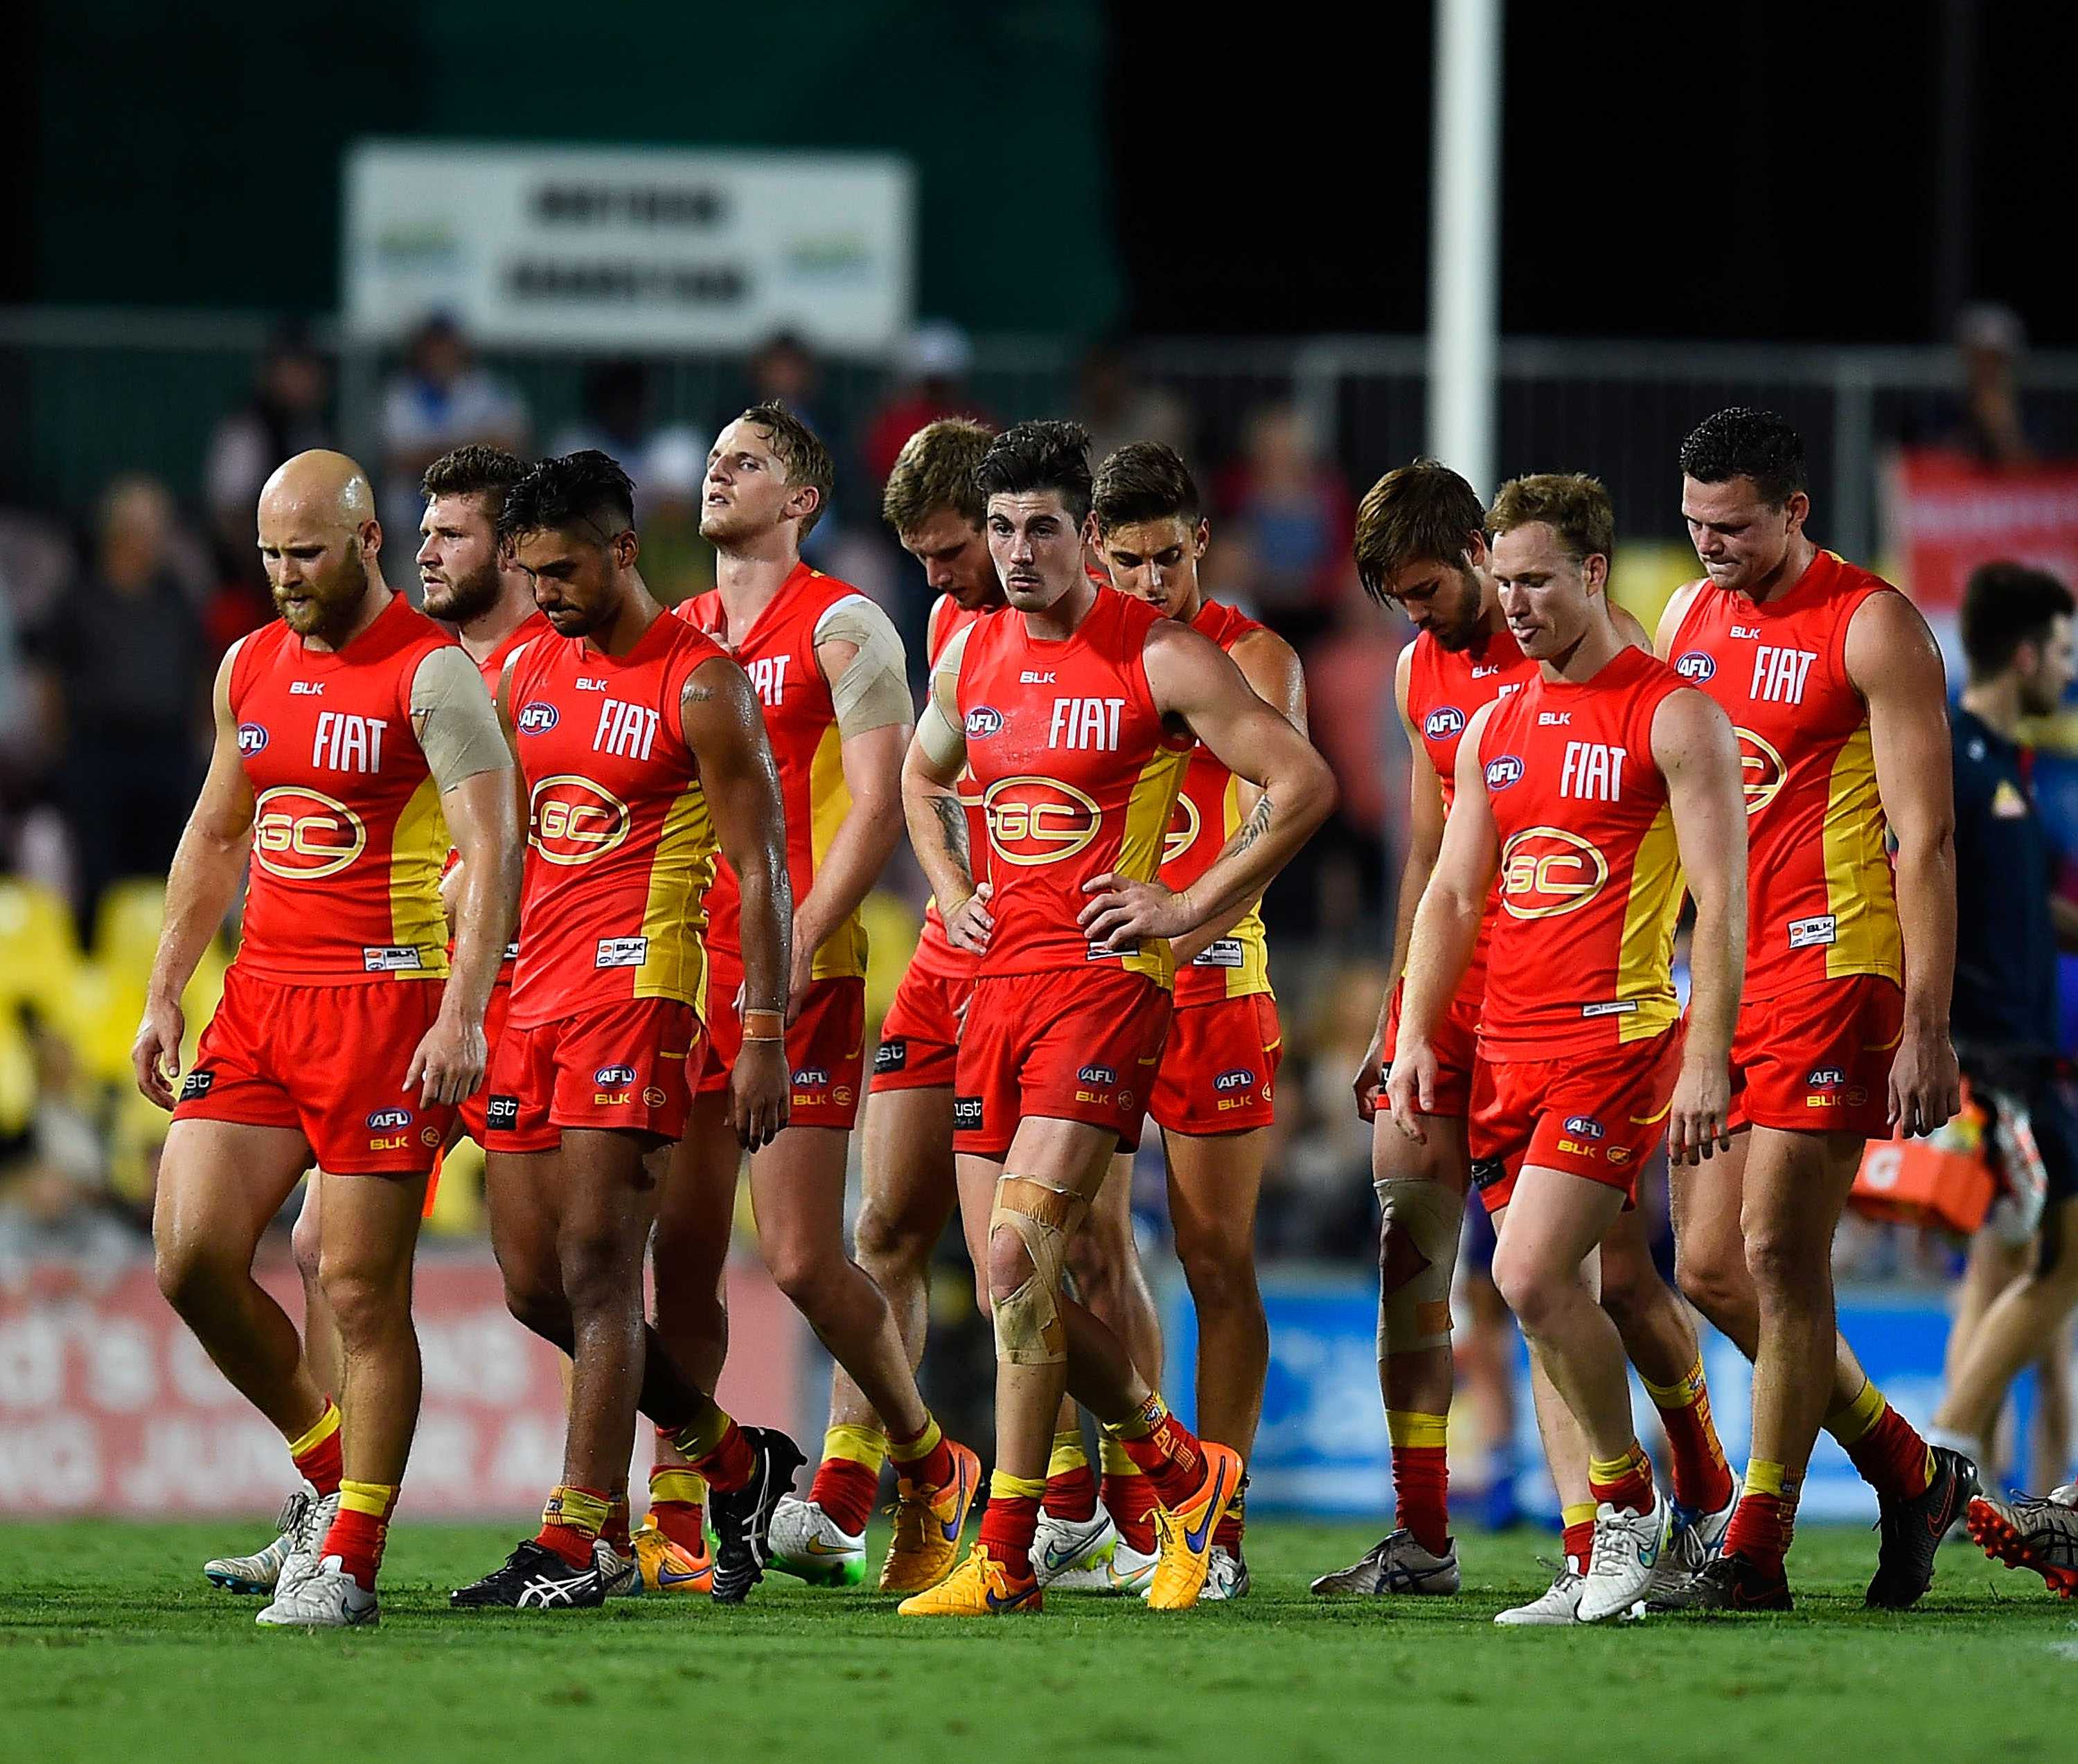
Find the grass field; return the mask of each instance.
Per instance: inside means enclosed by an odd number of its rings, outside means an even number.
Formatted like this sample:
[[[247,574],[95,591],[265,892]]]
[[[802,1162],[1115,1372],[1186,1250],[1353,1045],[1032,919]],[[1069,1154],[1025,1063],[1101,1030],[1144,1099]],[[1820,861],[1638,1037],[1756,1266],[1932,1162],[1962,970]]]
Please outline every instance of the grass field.
[[[1492,1612],[1543,1587],[1552,1541],[1532,1532],[1461,1540],[1468,1588],[1459,1598],[1325,1605],[1306,1594],[1308,1576],[1355,1558],[1376,1534],[1359,1528],[1261,1521],[1250,1529],[1254,1593],[1246,1603],[1167,1619],[1110,1599],[1062,1596],[1041,1617],[928,1625],[895,1616],[892,1599],[769,1580],[744,1610],[653,1596],[562,1616],[449,1613],[445,1591],[501,1560],[512,1537],[499,1528],[404,1525],[390,1548],[380,1629],[287,1635],[256,1628],[257,1601],[213,1592],[197,1565],[223,1546],[250,1547],[252,1527],[74,1523],[0,1525],[0,1754],[27,1764],[82,1759],[238,1758],[515,1764],[595,1758],[795,1760],[956,1758],[1377,1759],[1832,1759],[2068,1758],[2078,1754],[2078,1608],[1963,1546],[1944,1550],[1935,1590],[1908,1616],[1865,1614],[1860,1600],[1876,1540],[1868,1532],[1805,1530],[1792,1558],[1801,1607],[1792,1616],[1549,1632],[1494,1629]]]

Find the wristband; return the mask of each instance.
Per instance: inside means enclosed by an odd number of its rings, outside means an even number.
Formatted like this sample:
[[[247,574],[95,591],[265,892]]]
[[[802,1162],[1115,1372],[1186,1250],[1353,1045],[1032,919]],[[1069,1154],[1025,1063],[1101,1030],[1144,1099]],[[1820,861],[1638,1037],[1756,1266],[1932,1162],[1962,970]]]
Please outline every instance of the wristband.
[[[784,1040],[784,1011],[768,1009],[747,1009],[742,1014],[742,1032],[741,1039],[745,1041],[780,1041]],[[764,1032],[758,1032],[760,1021],[769,1026]]]

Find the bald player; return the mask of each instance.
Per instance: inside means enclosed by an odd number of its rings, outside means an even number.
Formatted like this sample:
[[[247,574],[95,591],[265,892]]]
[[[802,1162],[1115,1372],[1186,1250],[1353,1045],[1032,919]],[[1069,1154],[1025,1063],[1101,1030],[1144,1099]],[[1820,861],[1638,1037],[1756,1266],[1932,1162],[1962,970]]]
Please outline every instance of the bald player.
[[[484,1011],[515,920],[522,855],[511,755],[478,671],[456,640],[389,588],[380,566],[382,535],[367,477],[344,455],[311,451],[277,469],[259,500],[258,540],[280,621],[243,639],[224,657],[215,682],[214,757],[169,875],[165,918],[132,1057],[140,1090],[174,1114],[161,1166],[153,1224],[160,1287],[232,1383],[282,1432],[308,1504],[261,1624],[317,1628],[374,1623],[376,1574],[418,1415],[420,1362],[409,1312],[411,1270],[426,1179],[459,1104],[484,1074]],[[320,1280],[342,1338],[340,1403],[311,1377],[294,1325],[251,1274],[259,1235],[311,1164],[329,1178]],[[241,949],[177,1099],[184,987],[247,873],[252,860]],[[452,964],[439,890],[451,832],[464,864]]]

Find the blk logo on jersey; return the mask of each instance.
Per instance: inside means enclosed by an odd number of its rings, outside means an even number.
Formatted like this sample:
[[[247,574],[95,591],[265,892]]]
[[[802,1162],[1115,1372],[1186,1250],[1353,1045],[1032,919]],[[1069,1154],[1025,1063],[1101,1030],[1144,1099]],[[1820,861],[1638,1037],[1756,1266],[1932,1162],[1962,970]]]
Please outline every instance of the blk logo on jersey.
[[[1423,727],[1425,737],[1433,740],[1446,740],[1462,732],[1467,721],[1463,711],[1454,707],[1445,706],[1432,711],[1425,719]]]
[[[1504,790],[1520,780],[1524,774],[1524,763],[1518,756],[1504,755],[1488,761],[1484,769],[1484,779],[1489,792]]]
[[[264,726],[252,722],[240,724],[237,732],[238,747],[241,754],[249,757],[258,754],[267,746],[269,737],[268,732]]]
[[[1563,915],[1585,906],[1601,889],[1610,874],[1607,860],[1592,842],[1566,829],[1542,826],[1520,831],[1508,840],[1501,855],[1500,874],[1503,907],[1518,920],[1533,920]]]
[[[1601,743],[1568,740],[1562,767],[1560,795],[1581,800],[1613,803],[1621,801],[1623,765],[1628,753],[1625,748]]]
[[[256,800],[252,840],[253,859],[270,874],[290,880],[316,880],[335,874],[349,866],[366,847],[366,828],[359,815],[341,802],[316,790],[294,786],[281,786],[263,791]]]
[[[1683,678],[1698,684],[1713,678],[1717,670],[1717,665],[1713,657],[1703,651],[1692,650],[1684,653],[1674,662],[1675,671]]]
[[[1054,699],[1049,727],[1047,747],[1077,751],[1118,751],[1124,698],[1079,696]]]
[[[615,849],[627,839],[632,826],[632,811],[626,804],[590,780],[577,774],[552,774],[536,782],[531,793],[529,844],[549,862],[567,866],[593,861]]]
[[[522,735],[532,736],[545,733],[554,728],[559,721],[559,712],[554,704],[537,700],[530,702],[522,708],[515,722],[516,731]]]
[[[320,714],[313,740],[311,765],[318,769],[369,774],[378,773],[381,769],[382,739],[387,719],[328,711]]]
[[[1788,927],[1788,947],[1792,950],[1810,948],[1832,946],[1837,940],[1837,916],[1828,914],[1808,917],[1791,921]]]
[[[983,803],[991,847],[1005,861],[1021,866],[1036,866],[1062,861],[1079,853],[1094,840],[1100,821],[1100,810],[1095,800],[1074,787],[1050,778],[1027,775],[998,780],[984,792]]]
[[[1750,696],[1754,701],[1801,705],[1806,682],[1816,656],[1814,652],[1762,644],[1755,648]]]

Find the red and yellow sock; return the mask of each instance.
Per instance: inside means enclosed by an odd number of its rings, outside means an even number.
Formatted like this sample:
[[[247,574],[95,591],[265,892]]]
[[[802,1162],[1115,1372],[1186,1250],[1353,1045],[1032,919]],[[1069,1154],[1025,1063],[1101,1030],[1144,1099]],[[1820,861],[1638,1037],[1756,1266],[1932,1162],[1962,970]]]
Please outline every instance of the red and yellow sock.
[[[1124,1543],[1142,1556],[1154,1554],[1158,1544],[1153,1516],[1159,1503],[1153,1484],[1118,1441],[1106,1433],[1100,1443],[1100,1460],[1103,1469],[1101,1495]]]
[[[336,1403],[328,1397],[320,1417],[307,1432],[288,1444],[296,1470],[311,1484],[321,1498],[340,1491],[343,1474],[341,1434],[342,1415]]]
[[[1087,1457],[1082,1434],[1079,1428],[1055,1432],[1049,1455],[1044,1508],[1049,1516],[1072,1523],[1084,1524],[1094,1518],[1099,1487]]]
[[[632,1547],[630,1501],[628,1490],[624,1486],[612,1491],[612,1502],[607,1521],[600,1534],[617,1553],[624,1557],[629,1553]]]
[[[881,1466],[887,1453],[888,1441],[877,1429],[840,1424],[827,1429],[822,1456],[807,1497],[845,1532],[854,1535],[864,1533],[878,1489]]]
[[[1153,1483],[1157,1499],[1173,1512],[1195,1494],[1203,1479],[1204,1457],[1198,1438],[1176,1420],[1158,1395],[1151,1395],[1134,1414],[1122,1422],[1106,1424],[1131,1460]]]
[[[1213,1533],[1214,1545],[1225,1549],[1237,1561],[1242,1557],[1246,1524],[1246,1492],[1238,1490],[1229,1503]]]
[[[700,1416],[671,1436],[674,1445],[703,1476],[712,1488],[733,1491],[748,1483],[756,1468],[756,1457],[736,1423],[710,1398]]]
[[[1562,1506],[1562,1549],[1567,1566],[1574,1572],[1584,1577],[1590,1565],[1596,1516],[1596,1503],[1592,1501]]]
[[[899,1483],[912,1489],[941,1489],[953,1480],[958,1471],[950,1450],[937,1419],[927,1416],[925,1428],[911,1440],[899,1441],[889,1437],[887,1451],[895,1464]]]
[[[659,1465],[650,1471],[649,1521],[665,1538],[697,1558],[705,1553],[704,1510],[707,1493],[707,1480],[696,1471],[684,1467]]]
[[[1888,1403],[1871,1380],[1866,1379],[1857,1397],[1826,1416],[1824,1427],[1842,1447],[1862,1477],[1884,1499],[1908,1500],[1924,1492],[1933,1478],[1934,1466],[1930,1448],[1916,1430]]]
[[[1725,1554],[1737,1553],[1763,1568],[1779,1570],[1792,1539],[1797,1488],[1780,1462],[1751,1459],[1747,1464],[1740,1497],[1722,1543]]]
[[[1447,1415],[1391,1409],[1387,1413],[1396,1503],[1396,1526],[1409,1531],[1422,1548],[1440,1558],[1449,1548],[1447,1433]]]
[[[540,1528],[534,1541],[574,1568],[588,1566],[594,1560],[594,1545],[611,1516],[613,1503],[610,1493],[565,1485],[554,1489],[543,1510]]]
[[[365,1590],[373,1591],[385,1546],[389,1522],[400,1491],[397,1485],[379,1485],[341,1479],[338,1486],[340,1508],[319,1549],[319,1558],[338,1556],[343,1570]]]
[[[1696,1512],[1714,1512],[1730,1501],[1734,1487],[1728,1462],[1716,1432],[1700,1353],[1688,1371],[1675,1384],[1663,1387],[1642,1380],[1660,1417],[1669,1449],[1673,1499]]]
[[[1005,1566],[1015,1578],[1030,1578],[1033,1574],[1029,1551],[1034,1537],[1045,1487],[1044,1478],[1021,1478],[997,1470],[991,1473],[989,1495],[980,1525],[978,1542],[987,1548],[991,1558]]]
[[[1588,1470],[1590,1492],[1598,1503],[1606,1503],[1618,1510],[1642,1514],[1650,1511],[1654,1503],[1654,1490],[1651,1464],[1642,1447],[1634,1438],[1625,1453],[1608,1460],[1590,1458]]]

